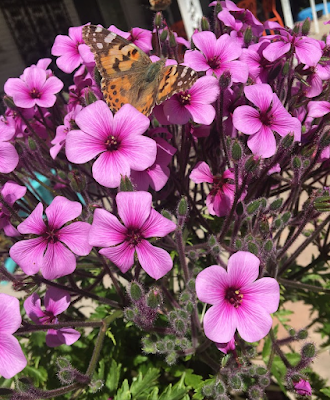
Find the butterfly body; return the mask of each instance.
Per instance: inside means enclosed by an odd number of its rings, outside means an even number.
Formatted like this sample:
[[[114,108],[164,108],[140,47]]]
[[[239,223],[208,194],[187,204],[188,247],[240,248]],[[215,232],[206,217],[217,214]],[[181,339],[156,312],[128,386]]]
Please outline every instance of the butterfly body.
[[[114,112],[118,111],[120,107],[127,103],[131,104],[141,112],[148,116],[156,104],[160,104],[174,94],[189,89],[197,79],[197,73],[189,67],[178,65],[173,65],[165,66],[165,58],[153,63],[148,56],[148,55],[132,43],[118,35],[101,27],[92,25],[88,25],[83,27],[83,36],[84,40],[89,46],[94,54],[96,65],[102,77],[101,88],[104,98],[110,109]]]

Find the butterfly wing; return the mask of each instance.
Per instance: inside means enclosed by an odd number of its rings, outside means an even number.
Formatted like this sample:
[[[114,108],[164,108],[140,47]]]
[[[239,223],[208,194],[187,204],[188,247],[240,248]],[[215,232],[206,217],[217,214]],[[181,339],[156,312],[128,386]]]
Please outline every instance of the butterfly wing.
[[[147,55],[140,49],[132,43],[113,32],[101,27],[93,25],[87,25],[83,27],[83,38],[86,44],[90,47],[95,59],[96,65],[100,73],[103,78],[108,78],[122,74],[126,74],[127,72],[132,70],[143,69],[151,63],[151,61]]]
[[[185,91],[189,89],[196,81],[198,77],[197,73],[192,69],[186,66],[180,65],[171,65],[163,68],[161,78],[159,84],[158,91],[156,97],[156,104],[160,104],[170,97],[176,93]]]

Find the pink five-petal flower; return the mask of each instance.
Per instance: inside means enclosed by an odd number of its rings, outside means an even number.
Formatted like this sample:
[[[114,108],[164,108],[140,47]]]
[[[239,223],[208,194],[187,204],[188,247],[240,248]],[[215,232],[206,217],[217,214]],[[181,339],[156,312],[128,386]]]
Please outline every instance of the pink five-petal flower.
[[[242,54],[242,48],[235,39],[233,39],[227,34],[222,35],[217,39],[213,32],[206,31],[195,33],[192,38],[194,43],[199,50],[187,50],[184,57],[185,64],[197,71],[206,71],[206,75],[212,75],[214,72],[217,77],[219,77],[226,72],[229,72],[231,77],[232,82],[239,82],[246,83],[248,76],[248,70],[243,62],[236,60]]]
[[[67,73],[73,72],[80,64],[84,63],[88,65],[94,63],[94,58],[92,53],[89,47],[84,42],[82,36],[82,29],[83,25],[78,27],[73,27],[69,28],[69,36],[63,35],[59,35],[56,37],[51,51],[52,55],[59,56],[59,57],[56,61],[56,63],[61,70]]]
[[[52,280],[72,273],[76,267],[76,259],[75,255],[84,256],[90,253],[92,246],[88,244],[88,234],[91,226],[87,223],[78,221],[65,226],[66,223],[78,217],[82,211],[82,205],[78,202],[71,201],[61,196],[57,196],[45,210],[48,222],[47,226],[43,220],[43,206],[40,202],[33,212],[17,228],[21,234],[33,234],[38,236],[36,238],[20,241],[13,245],[10,250],[10,256],[22,269],[28,275],[36,274],[40,269],[44,278]]]
[[[227,215],[230,211],[234,200],[235,191],[234,174],[229,168],[221,175],[213,176],[208,165],[204,162],[199,162],[190,174],[190,178],[193,182],[198,183],[206,182],[212,185],[209,193],[206,199],[206,203],[208,210],[211,215],[216,215],[220,217]],[[244,191],[240,198],[240,200],[244,198],[246,193]]]
[[[124,273],[130,269],[134,263],[134,254],[136,253],[140,264],[147,274],[156,279],[163,277],[173,266],[172,260],[169,254],[164,250],[158,247],[152,245],[145,239],[153,237],[163,237],[174,230],[177,226],[171,221],[170,221],[152,208],[152,197],[149,192],[121,192],[117,194],[116,199],[119,216],[124,224],[124,227],[116,217],[105,210],[101,209],[95,209],[93,224],[89,236],[89,241],[91,245],[101,247],[100,253],[110,259]]]
[[[51,76],[47,79],[47,74],[45,70],[36,66],[32,66],[25,69],[24,74],[23,73],[24,80],[19,78],[9,78],[5,84],[4,89],[7,95],[11,96],[16,106],[24,108],[30,108],[36,105],[42,107],[51,107],[55,104],[56,98],[55,94],[57,94],[63,87],[63,82],[55,76]]]
[[[20,307],[18,299],[6,294],[0,294],[0,375],[7,379],[11,378],[25,368],[27,362],[19,343],[17,339],[12,334],[20,327],[21,323]]]
[[[66,143],[66,154],[69,161],[79,164],[84,163],[99,155],[98,159],[94,162],[92,170],[93,176],[96,181],[104,186],[112,188],[119,187],[121,176],[130,176],[131,169],[138,171],[142,171],[149,167],[155,162],[157,149],[156,143],[153,139],[143,136],[150,123],[149,119],[129,104],[125,104],[114,116],[104,101],[96,101],[82,110],[76,117],[76,123],[81,130],[72,130],[67,134]]]
[[[131,179],[137,190],[142,191],[148,191],[149,184],[155,191],[161,190],[165,185],[170,175],[170,171],[168,166],[173,156],[177,150],[163,139],[161,138],[155,138],[157,145],[157,154],[155,162],[152,166],[148,168],[144,171],[131,171]]]
[[[186,91],[176,94],[170,99],[164,103],[163,110],[167,121],[173,124],[185,124],[191,119],[197,123],[209,125],[213,122],[215,115],[215,108],[211,105],[217,98],[220,92],[218,81],[214,76],[205,76],[198,79],[192,87]]]
[[[250,252],[240,251],[229,257],[227,270],[217,265],[213,265],[200,272],[196,279],[196,290],[198,298],[203,302],[211,304],[204,317],[204,327],[205,335],[211,340],[217,343],[226,343],[232,339],[237,328],[241,337],[248,342],[253,342],[261,339],[267,335],[272,325],[272,319],[270,315],[277,310],[279,303],[279,285],[275,279],[267,277],[258,279],[260,260]]]
[[[247,143],[249,147],[254,154],[263,158],[268,158],[275,154],[276,150],[276,141],[273,132],[277,132],[280,136],[285,136],[290,133],[294,135],[294,140],[300,141],[301,137],[301,124],[299,120],[291,115],[284,107],[276,95],[268,84],[258,84],[245,87],[244,92],[248,100],[259,109],[246,105],[237,107],[233,114],[233,125],[240,131],[250,136]]]
[[[15,126],[16,124],[14,118],[11,117],[5,118],[1,116],[0,119],[0,173],[9,173],[13,171],[17,166],[19,161],[19,157],[14,145],[8,142],[10,140],[13,138],[16,132]]]
[[[152,32],[148,30],[136,27],[131,29],[131,31],[129,39],[133,43],[146,53],[147,53],[152,50]]]
[[[303,379],[301,379],[297,382],[294,382],[293,385],[295,390],[298,395],[303,396],[310,396],[312,395],[312,391],[311,386],[309,382]]]
[[[69,293],[63,290],[51,287],[47,289],[44,299],[45,312],[41,308],[41,300],[38,294],[34,293],[25,300],[24,307],[27,314],[31,320],[38,324],[57,324],[58,320],[57,316],[66,310],[70,304],[70,297]],[[46,336],[46,344],[50,347],[56,347],[63,344],[70,345],[76,342],[80,336],[79,332],[72,328],[61,328],[57,330],[53,329],[48,329]]]
[[[26,194],[27,189],[25,186],[21,186],[16,183],[12,181],[7,181],[1,190],[1,196],[5,203],[12,207],[15,202]],[[21,235],[14,226],[10,222],[11,213],[6,207],[0,200],[0,229],[4,229],[5,234],[10,237]]]

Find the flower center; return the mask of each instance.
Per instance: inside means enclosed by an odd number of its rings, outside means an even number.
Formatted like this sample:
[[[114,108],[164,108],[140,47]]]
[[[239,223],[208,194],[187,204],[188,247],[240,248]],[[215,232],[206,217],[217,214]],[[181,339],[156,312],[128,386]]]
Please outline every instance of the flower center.
[[[214,69],[218,69],[220,67],[221,61],[218,56],[215,56],[209,59],[208,60],[208,64],[210,67],[210,68],[214,70]]]
[[[41,93],[39,92],[40,91],[34,88],[30,93],[31,97],[34,98],[39,98],[41,97]]]
[[[50,228],[48,228],[44,234],[43,235],[43,236],[49,244],[50,243],[55,243],[59,241],[58,236],[58,231],[54,229]]]
[[[140,232],[139,229],[128,229],[126,236],[126,241],[133,247],[137,246],[141,241],[142,241],[143,237]]]
[[[182,92],[179,96],[179,100],[180,102],[183,106],[188,105],[190,104],[191,96],[187,91],[186,92]]]
[[[243,298],[243,294],[240,293],[240,290],[232,288],[228,288],[226,294],[225,298],[230,304],[236,308],[237,308],[242,304]]]
[[[120,144],[115,136],[111,135],[112,136],[109,136],[105,143],[106,147],[108,151],[114,151],[118,150]]]
[[[266,126],[270,126],[272,123],[272,119],[273,119],[271,115],[267,112],[263,112],[265,113],[260,113],[260,120],[262,124]]]
[[[216,195],[219,191],[222,192],[223,192],[223,186],[227,184],[230,180],[225,178],[222,176],[214,176],[213,179],[213,183],[210,192],[211,195]]]
[[[41,317],[39,317],[41,324],[48,324],[57,323],[57,319],[51,311],[47,311],[47,310],[43,312],[45,314]]]

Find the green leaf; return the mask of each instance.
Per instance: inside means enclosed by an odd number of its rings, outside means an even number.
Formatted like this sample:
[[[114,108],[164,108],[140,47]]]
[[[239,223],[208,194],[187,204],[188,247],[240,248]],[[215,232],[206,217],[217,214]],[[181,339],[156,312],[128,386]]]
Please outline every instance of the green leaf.
[[[330,387],[325,387],[327,388],[320,389],[320,392],[324,394],[325,395],[330,398]]]
[[[158,395],[159,389],[156,387],[155,387],[152,392],[148,397],[147,400],[158,400]]]
[[[116,394],[114,398],[114,400],[131,400],[131,394],[129,388],[128,381],[129,380],[125,379],[121,387]]]
[[[173,388],[172,385],[173,384],[170,384],[161,395],[159,398],[159,400],[183,400],[183,398],[187,392],[187,389],[183,388],[180,388],[176,387],[176,384]]]
[[[113,359],[112,358],[111,363],[110,370],[106,379],[105,384],[108,389],[112,392],[114,392],[117,390],[119,382],[121,369],[122,365],[121,364],[117,364],[115,360]]]
[[[146,397],[146,392],[150,392],[150,391],[155,384],[160,374],[159,375],[159,370],[155,368],[150,368],[147,372],[145,376],[143,377],[141,371],[139,374],[137,378],[132,384],[130,390],[132,395],[134,399],[139,399],[144,400]]]
[[[24,375],[26,375],[32,378],[34,382],[34,383],[37,387],[41,385],[39,384],[46,382],[46,381],[48,377],[47,370],[39,365],[38,369],[35,368],[30,366],[26,366],[24,370]]]

